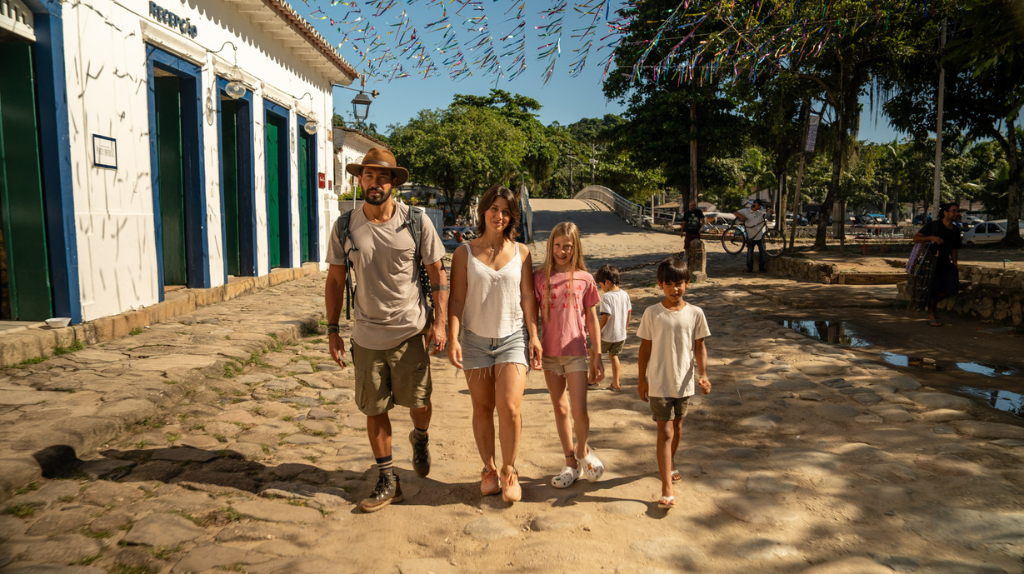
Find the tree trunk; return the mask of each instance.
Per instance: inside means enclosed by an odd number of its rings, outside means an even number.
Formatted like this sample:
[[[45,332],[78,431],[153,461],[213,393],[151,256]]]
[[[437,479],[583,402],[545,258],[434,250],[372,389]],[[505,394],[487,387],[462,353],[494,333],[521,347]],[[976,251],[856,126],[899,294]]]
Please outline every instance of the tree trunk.
[[[1011,247],[1017,247],[1024,244],[1024,240],[1020,236],[1019,220],[1020,216],[1019,199],[1019,188],[1022,172],[1024,168],[1021,163],[1015,125],[1016,116],[1007,122],[1004,150],[1008,165],[1007,206],[1007,234],[1000,242],[1000,246]]]
[[[846,116],[844,103],[841,99],[839,105],[834,107],[837,118],[838,132],[834,138],[833,146],[832,173],[828,190],[824,199],[821,204],[819,213],[821,214],[816,232],[815,249],[825,249],[827,245],[827,229],[829,225],[829,218],[832,214],[833,208],[839,189],[840,176],[846,137]]]

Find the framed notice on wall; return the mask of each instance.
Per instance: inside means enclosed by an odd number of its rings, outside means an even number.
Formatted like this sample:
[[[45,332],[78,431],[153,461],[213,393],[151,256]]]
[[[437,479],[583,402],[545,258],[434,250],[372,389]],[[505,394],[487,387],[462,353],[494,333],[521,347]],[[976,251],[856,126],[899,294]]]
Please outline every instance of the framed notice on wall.
[[[116,140],[111,138],[94,134],[93,141],[94,165],[98,167],[113,169],[117,169],[117,163]]]

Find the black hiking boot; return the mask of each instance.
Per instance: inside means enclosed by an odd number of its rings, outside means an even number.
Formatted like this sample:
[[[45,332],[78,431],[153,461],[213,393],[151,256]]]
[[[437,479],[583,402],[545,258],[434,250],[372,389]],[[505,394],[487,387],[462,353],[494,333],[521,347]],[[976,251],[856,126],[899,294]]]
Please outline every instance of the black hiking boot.
[[[413,449],[412,461],[414,469],[418,476],[422,477],[426,477],[430,471],[431,459],[428,445],[429,439],[426,435],[421,439],[417,438],[417,431],[414,429],[410,434],[409,439]]]
[[[401,502],[404,498],[401,490],[399,477],[391,472],[380,473],[377,484],[370,496],[359,503],[360,510],[367,513],[374,512],[394,502]]]

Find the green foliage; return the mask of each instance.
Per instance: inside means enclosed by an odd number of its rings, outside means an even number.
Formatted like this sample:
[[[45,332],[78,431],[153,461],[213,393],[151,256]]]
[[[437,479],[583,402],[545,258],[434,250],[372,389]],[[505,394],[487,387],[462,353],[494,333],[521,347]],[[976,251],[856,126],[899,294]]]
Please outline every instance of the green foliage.
[[[443,110],[423,110],[405,126],[393,126],[389,141],[400,165],[406,166],[415,182],[439,188],[455,216],[466,215],[472,199],[494,184],[510,185],[516,179],[527,152],[527,141],[525,133],[513,125],[500,111],[492,108],[454,104]]]
[[[85,348],[82,342],[76,339],[70,346],[66,347],[58,345],[53,348],[53,355],[58,356],[63,355],[79,351]]]
[[[142,333],[144,329],[136,327],[138,328],[136,328],[132,329],[129,333],[130,336],[136,336]]]
[[[2,514],[11,515],[18,518],[28,518],[34,515],[39,505],[35,503],[20,503],[22,504],[17,504],[6,507]]]

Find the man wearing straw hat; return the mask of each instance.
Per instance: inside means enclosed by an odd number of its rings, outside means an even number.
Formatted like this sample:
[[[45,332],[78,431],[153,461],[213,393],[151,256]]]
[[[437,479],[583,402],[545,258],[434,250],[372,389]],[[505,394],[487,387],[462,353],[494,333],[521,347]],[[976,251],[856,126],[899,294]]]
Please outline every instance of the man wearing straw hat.
[[[410,207],[396,202],[390,192],[408,179],[408,170],[398,166],[390,150],[373,148],[357,163],[348,164],[345,171],[357,177],[365,199],[362,208],[341,216],[333,228],[326,258],[329,267],[325,292],[330,356],[344,368],[346,353],[338,324],[343,304],[347,273],[351,272],[358,280],[351,298],[354,310],[351,350],[354,369],[356,406],[367,416],[367,433],[380,475],[374,491],[358,505],[365,512],[372,512],[403,499],[399,477],[394,473],[392,455],[392,429],[388,411],[397,404],[410,409],[413,428],[409,438],[413,448],[413,466],[418,476],[426,476],[431,468],[427,433],[432,411],[430,399],[432,390],[428,344],[435,346],[431,354],[441,353],[446,344],[447,280],[442,260],[445,249],[430,219],[422,216],[419,246],[420,258],[432,283],[433,317],[432,324],[421,291]]]

